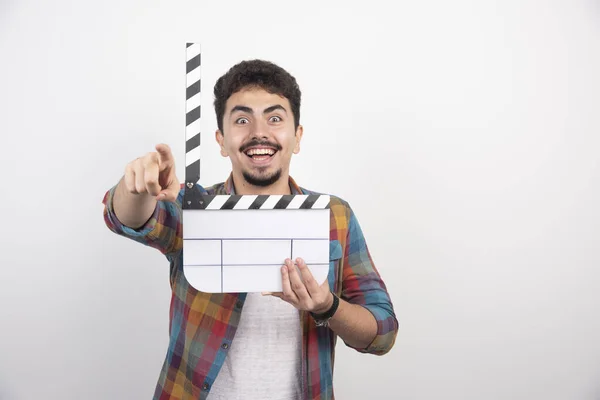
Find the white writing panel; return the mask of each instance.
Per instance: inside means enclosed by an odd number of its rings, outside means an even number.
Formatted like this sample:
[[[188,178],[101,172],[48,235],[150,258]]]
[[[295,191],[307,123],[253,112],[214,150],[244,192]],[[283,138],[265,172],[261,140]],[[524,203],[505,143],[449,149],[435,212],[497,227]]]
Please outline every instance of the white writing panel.
[[[222,254],[221,244],[221,240],[184,240],[184,245],[185,251],[183,255],[184,259],[184,265],[221,265],[221,258]]]
[[[291,257],[291,240],[264,240],[259,239],[255,240],[223,240],[223,265],[256,264],[260,264],[283,265],[285,259]]]
[[[184,266],[184,274],[189,283],[198,291],[213,293],[217,293],[222,292],[222,267],[218,265],[216,266]]]
[[[276,210],[216,210],[184,211],[183,239],[245,239],[249,238],[272,239],[329,239],[329,209],[309,210]]]
[[[329,261],[329,240],[308,240],[294,239],[292,242],[292,259],[294,260],[299,257],[303,259],[307,264],[328,263]]]

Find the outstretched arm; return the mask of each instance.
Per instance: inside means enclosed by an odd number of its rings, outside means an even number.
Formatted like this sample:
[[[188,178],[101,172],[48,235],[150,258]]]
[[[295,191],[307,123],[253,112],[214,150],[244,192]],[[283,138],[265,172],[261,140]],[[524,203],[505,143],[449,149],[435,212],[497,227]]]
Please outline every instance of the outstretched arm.
[[[105,223],[110,230],[118,234],[158,249],[164,254],[172,253],[181,248],[180,234],[181,230],[179,201],[181,186],[175,174],[174,160],[168,145],[156,145],[157,152],[149,153],[129,163],[126,168],[123,178],[105,194],[103,201],[104,205],[104,217]]]

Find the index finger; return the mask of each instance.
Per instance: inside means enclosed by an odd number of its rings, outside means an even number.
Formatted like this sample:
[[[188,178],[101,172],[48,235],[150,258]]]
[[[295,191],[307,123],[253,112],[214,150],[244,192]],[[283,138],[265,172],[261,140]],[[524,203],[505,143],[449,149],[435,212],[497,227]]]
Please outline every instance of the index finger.
[[[167,165],[171,165],[174,163],[174,159],[170,148],[167,144],[159,144],[155,146],[159,156],[159,163],[161,167]]]
[[[319,285],[313,276],[310,270],[303,259],[299,258],[296,261],[298,265],[302,279],[304,282],[308,292],[312,298],[319,292],[320,287]]]

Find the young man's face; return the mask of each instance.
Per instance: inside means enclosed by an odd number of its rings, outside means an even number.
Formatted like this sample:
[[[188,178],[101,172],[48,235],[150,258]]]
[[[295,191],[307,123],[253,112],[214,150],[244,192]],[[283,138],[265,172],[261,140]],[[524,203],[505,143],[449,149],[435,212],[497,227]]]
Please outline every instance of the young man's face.
[[[282,176],[287,179],[292,154],[298,154],[302,131],[301,125],[295,130],[294,117],[288,100],[278,95],[269,93],[263,89],[242,89],[233,94],[226,102],[223,120],[223,132],[217,131],[216,138],[221,148],[221,154],[231,159],[234,175],[241,176],[251,185],[265,187],[277,182]]]

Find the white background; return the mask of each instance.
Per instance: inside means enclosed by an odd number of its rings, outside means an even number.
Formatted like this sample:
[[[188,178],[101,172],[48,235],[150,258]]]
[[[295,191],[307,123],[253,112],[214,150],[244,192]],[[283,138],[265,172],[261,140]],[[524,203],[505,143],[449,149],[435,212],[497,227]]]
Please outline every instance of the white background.
[[[156,251],[110,233],[102,220],[102,196],[120,178],[126,163],[164,141],[174,148],[180,180],[184,178],[184,42],[202,41],[203,61],[202,184],[224,181],[231,166],[213,141],[216,125],[211,105],[214,81],[241,59],[264,58],[280,64],[297,77],[303,92],[302,121],[306,130],[301,152],[292,162],[292,174],[303,187],[344,197],[356,211],[374,258],[392,296],[401,326],[396,347],[385,357],[362,355],[338,345],[334,386],[338,399],[575,400],[600,398],[600,4],[595,0],[362,2],[206,1],[52,1],[0,0],[0,113],[2,192],[0,291],[0,399],[150,399],[167,346],[169,292],[167,260]]]

